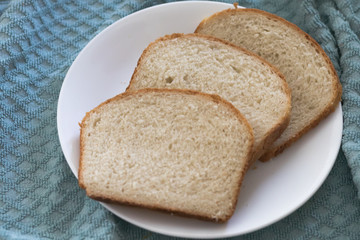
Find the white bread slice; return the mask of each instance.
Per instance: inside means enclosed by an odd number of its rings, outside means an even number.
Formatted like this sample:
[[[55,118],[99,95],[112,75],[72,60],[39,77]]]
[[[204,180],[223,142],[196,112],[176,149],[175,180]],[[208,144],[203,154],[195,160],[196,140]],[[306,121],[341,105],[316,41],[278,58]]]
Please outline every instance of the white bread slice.
[[[335,70],[330,60],[318,43],[312,38],[295,25],[275,15],[256,9],[229,9],[217,13],[205,19],[200,23],[195,32],[209,35],[223,39],[254,52],[268,61],[275,66],[283,73],[292,93],[292,106],[291,117],[289,125],[280,138],[276,140],[271,148],[262,156],[260,160],[265,161],[280,153],[312,128],[316,126],[319,122],[336,109],[339,103],[341,96],[341,86]]]
[[[166,211],[212,221],[224,222],[230,218],[236,206],[240,186],[250,159],[254,140],[251,126],[236,108],[218,96],[187,90],[146,89],[134,92],[126,92],[108,100],[86,114],[81,123],[79,185],[86,190],[88,196],[97,200],[131,205]]]
[[[254,153],[251,165],[282,132],[288,124],[291,105],[290,92],[285,81],[279,71],[254,54],[216,38],[195,34],[174,34],[159,39],[149,45],[144,51],[139,60],[127,90],[131,91],[143,88],[163,88],[190,89],[213,94],[217,94],[229,101],[246,117],[253,129],[255,138]]]

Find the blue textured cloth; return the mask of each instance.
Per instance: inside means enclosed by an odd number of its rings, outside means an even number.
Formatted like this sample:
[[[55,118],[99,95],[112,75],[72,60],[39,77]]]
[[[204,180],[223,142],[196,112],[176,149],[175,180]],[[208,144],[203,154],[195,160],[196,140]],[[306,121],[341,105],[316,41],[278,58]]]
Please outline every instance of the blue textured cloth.
[[[120,1],[20,0],[0,1],[0,192],[0,239],[173,239],[134,226],[116,217],[105,209],[97,202],[86,197],[84,191],[80,189],[63,156],[57,136],[56,119],[57,101],[62,83],[68,69],[79,52],[95,35],[117,20],[135,11],[166,1],[130,0]],[[296,24],[318,41],[332,60],[341,80],[343,88],[343,96],[344,126],[342,147],[332,171],[322,186],[311,199],[298,210],[284,219],[264,229],[234,239],[360,239],[360,204],[358,196],[360,185],[360,53],[360,2],[356,0],[293,1],[250,0],[238,2],[242,6],[259,8],[277,14]]]

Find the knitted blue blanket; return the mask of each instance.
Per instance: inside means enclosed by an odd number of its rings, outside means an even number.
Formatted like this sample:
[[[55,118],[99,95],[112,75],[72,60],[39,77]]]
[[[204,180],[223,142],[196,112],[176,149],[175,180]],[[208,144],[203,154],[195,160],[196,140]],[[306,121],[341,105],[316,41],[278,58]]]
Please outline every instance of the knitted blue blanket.
[[[115,21],[138,10],[161,3],[166,1],[132,0],[87,1],[53,0],[0,0],[0,180],[0,239],[174,239],[139,228],[116,217],[98,203],[86,197],[84,191],[78,187],[77,182],[65,160],[58,139],[56,122],[57,102],[61,86],[66,73],[78,53],[93,37]],[[360,0],[310,0],[298,1],[242,0],[238,5],[262,9],[276,14],[296,24],[318,41],[332,61],[339,75],[343,88],[342,102],[344,119],[342,146],[333,169],[323,185],[309,201],[294,213],[282,220],[263,229],[234,239],[360,239],[360,203],[358,197],[360,188]]]

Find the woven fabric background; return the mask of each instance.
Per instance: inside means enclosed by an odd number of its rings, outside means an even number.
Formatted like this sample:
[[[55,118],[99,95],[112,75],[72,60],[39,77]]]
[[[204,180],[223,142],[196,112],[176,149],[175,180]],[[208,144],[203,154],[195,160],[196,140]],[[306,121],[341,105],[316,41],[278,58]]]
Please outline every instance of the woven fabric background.
[[[120,18],[144,8],[166,2],[144,0],[104,1],[36,0],[0,0],[0,180],[0,239],[178,239],[150,232],[123,221],[106,210],[97,202],[86,197],[84,191],[78,187],[77,182],[65,160],[58,139],[56,121],[57,101],[63,80],[68,69],[81,49],[97,34]],[[298,210],[284,219],[266,228],[234,239],[360,239],[360,130],[360,1],[354,0],[292,1],[248,0],[239,2],[241,6],[258,8],[277,14],[296,24],[318,41],[331,59],[341,79],[343,91],[344,128],[342,146],[335,164],[326,181],[313,197]]]

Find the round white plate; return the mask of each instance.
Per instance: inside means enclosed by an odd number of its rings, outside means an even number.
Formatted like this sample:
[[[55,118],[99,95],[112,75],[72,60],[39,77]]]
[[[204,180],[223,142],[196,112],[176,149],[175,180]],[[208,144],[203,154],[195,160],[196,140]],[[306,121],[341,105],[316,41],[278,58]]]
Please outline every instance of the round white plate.
[[[245,178],[240,194],[235,214],[226,224],[220,224],[207,222],[144,209],[108,204],[102,204],[116,215],[129,222],[146,229],[168,235],[193,238],[215,238],[235,236],[251,232],[269,225],[283,218],[293,212],[308,200],[322,184],[334,164],[340,145],[342,133],[342,112],[340,104],[336,111],[332,114],[317,127],[302,138],[278,157],[266,163],[258,162],[255,167],[249,171]],[[176,32],[183,33],[193,32],[202,19],[216,12],[233,6],[228,4],[213,2],[175,2],[145,9],[130,15],[114,23],[99,34],[83,49],[70,68],[63,83],[59,98],[57,119],[59,138],[66,159],[73,173],[77,176],[79,160],[79,123],[87,112],[105,100],[118,94],[125,90],[140,56],[149,43],[162,36]]]

